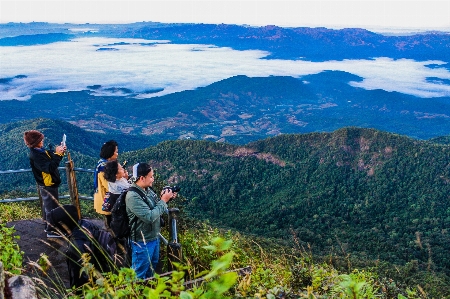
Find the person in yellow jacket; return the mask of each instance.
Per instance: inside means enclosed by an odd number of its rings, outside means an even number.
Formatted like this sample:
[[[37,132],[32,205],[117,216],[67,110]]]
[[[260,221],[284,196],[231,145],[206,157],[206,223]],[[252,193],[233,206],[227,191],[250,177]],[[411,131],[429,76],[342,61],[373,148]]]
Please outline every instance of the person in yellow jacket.
[[[108,182],[104,176],[104,170],[106,162],[110,161],[117,160],[118,156],[118,143],[114,140],[109,140],[102,145],[100,152],[100,158],[94,171],[94,208],[97,213],[105,215],[105,227],[108,228],[111,221],[111,213],[106,211],[102,211],[102,207],[105,196],[108,191]]]

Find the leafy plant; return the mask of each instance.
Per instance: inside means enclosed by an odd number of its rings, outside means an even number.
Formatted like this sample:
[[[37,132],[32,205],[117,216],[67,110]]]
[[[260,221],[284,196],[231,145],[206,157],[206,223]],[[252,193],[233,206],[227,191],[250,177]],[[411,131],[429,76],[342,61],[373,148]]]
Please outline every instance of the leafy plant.
[[[14,235],[15,230],[14,227],[7,227],[5,223],[0,223],[0,260],[4,266],[4,270],[10,274],[21,274],[22,270],[23,253],[20,249],[16,241],[21,237]]]
[[[339,276],[340,282],[335,285],[332,289],[331,292],[339,297],[344,298],[352,298],[356,299],[365,298],[375,298],[377,294],[379,294],[377,289],[375,286],[375,281],[373,278],[372,274],[361,271],[355,270],[350,274],[343,274]]]
[[[66,297],[75,299],[80,298],[158,298],[162,297],[169,298],[188,298],[192,299],[227,298],[226,293],[235,285],[238,275],[234,272],[227,272],[231,264],[234,255],[234,251],[229,251],[232,242],[217,238],[213,240],[211,245],[205,246],[205,249],[221,256],[216,260],[212,261],[210,270],[202,273],[203,283],[195,287],[191,290],[185,290],[184,281],[186,267],[176,263],[177,270],[172,272],[169,277],[161,277],[157,273],[153,279],[146,281],[137,279],[134,270],[127,268],[122,268],[116,273],[100,273],[89,262],[90,258],[88,254],[83,255],[83,266],[82,270],[88,274],[89,280],[80,290],[75,290],[69,293]]]

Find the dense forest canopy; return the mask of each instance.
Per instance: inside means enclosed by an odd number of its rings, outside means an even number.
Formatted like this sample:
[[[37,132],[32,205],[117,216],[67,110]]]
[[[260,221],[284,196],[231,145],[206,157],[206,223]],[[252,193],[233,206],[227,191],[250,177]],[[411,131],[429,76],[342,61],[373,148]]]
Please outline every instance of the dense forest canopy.
[[[166,142],[133,154],[141,159],[150,160],[160,175],[182,185],[184,194],[192,200],[187,209],[197,217],[212,220],[228,227],[254,234],[289,239],[294,235],[304,242],[312,245],[314,250],[322,252],[343,251],[358,255],[364,258],[388,260],[397,264],[419,259],[424,267],[449,270],[448,245],[450,240],[447,228],[450,223],[449,188],[449,147],[370,129],[344,128],[331,133],[321,133],[284,135],[251,143],[245,146],[236,146],[211,142],[183,141]]]

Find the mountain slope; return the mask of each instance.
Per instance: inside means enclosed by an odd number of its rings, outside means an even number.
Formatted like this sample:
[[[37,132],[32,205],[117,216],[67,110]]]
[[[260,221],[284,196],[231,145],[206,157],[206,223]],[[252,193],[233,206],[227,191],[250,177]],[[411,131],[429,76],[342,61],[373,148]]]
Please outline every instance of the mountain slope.
[[[0,122],[18,121],[41,117],[65,120],[81,128],[97,132],[111,134],[140,135],[143,141],[153,144],[170,139],[201,139],[241,144],[285,133],[329,132],[343,127],[352,126],[380,129],[422,139],[447,135],[450,130],[450,98],[430,98],[424,99],[399,93],[380,90],[368,90],[353,87],[349,83],[361,81],[360,77],[345,72],[333,71],[326,71],[318,74],[305,76],[300,78],[286,77],[257,77],[235,76],[196,90],[186,91],[149,99],[138,99],[127,97],[118,97],[94,96],[87,91],[36,95],[28,101],[0,101],[0,109],[9,112],[7,117],[0,118]]]
[[[184,210],[199,219],[207,219],[224,226],[248,233],[290,240],[294,236],[304,243],[311,244],[313,252],[332,254],[337,250],[359,257],[362,261],[379,259],[401,264],[417,260],[421,269],[429,268],[450,273],[449,251],[450,199],[450,147],[432,142],[422,141],[373,129],[343,128],[330,133],[286,134],[253,142],[242,146],[216,142],[188,140],[166,141],[144,149],[121,153],[120,160],[128,160],[129,165],[139,162],[149,162],[161,178],[172,184],[179,184],[182,188],[182,193],[189,201]],[[59,140],[61,128],[70,129],[71,125],[55,121],[38,119],[33,122],[3,127],[2,146],[2,164],[6,155],[10,156],[11,169],[17,169],[26,163],[26,149],[23,144],[22,136],[24,128],[35,127],[43,130],[50,140]],[[78,141],[72,152],[76,167],[92,168],[97,157],[82,154],[83,141]],[[11,184],[2,191],[15,190],[24,184],[33,190],[33,184],[15,177],[1,184]],[[91,175],[79,181],[82,192],[91,192],[92,179]],[[84,132],[82,136],[95,145],[98,140],[98,133]],[[67,130],[68,143],[77,138],[75,132]]]
[[[449,271],[450,265],[448,260],[450,236],[448,231],[450,204],[448,195],[450,191],[450,147],[444,146],[370,129],[344,128],[331,133],[319,133],[296,135],[283,135],[240,146],[200,141],[173,141],[161,143],[154,147],[122,155],[132,162],[149,160],[161,177],[168,178],[169,182],[181,184],[184,196],[193,199],[187,207],[191,214],[247,233],[289,239],[294,235],[303,242],[311,244],[314,251],[330,253],[341,250],[364,259],[379,259],[401,264],[418,259],[421,267]]]

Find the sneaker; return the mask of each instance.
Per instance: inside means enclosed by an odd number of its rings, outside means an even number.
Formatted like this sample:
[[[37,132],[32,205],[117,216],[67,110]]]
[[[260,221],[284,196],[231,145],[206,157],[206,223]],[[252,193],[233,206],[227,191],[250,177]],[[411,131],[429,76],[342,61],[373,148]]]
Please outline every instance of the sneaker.
[[[47,231],[47,238],[62,238],[63,236],[56,232],[51,231]]]

